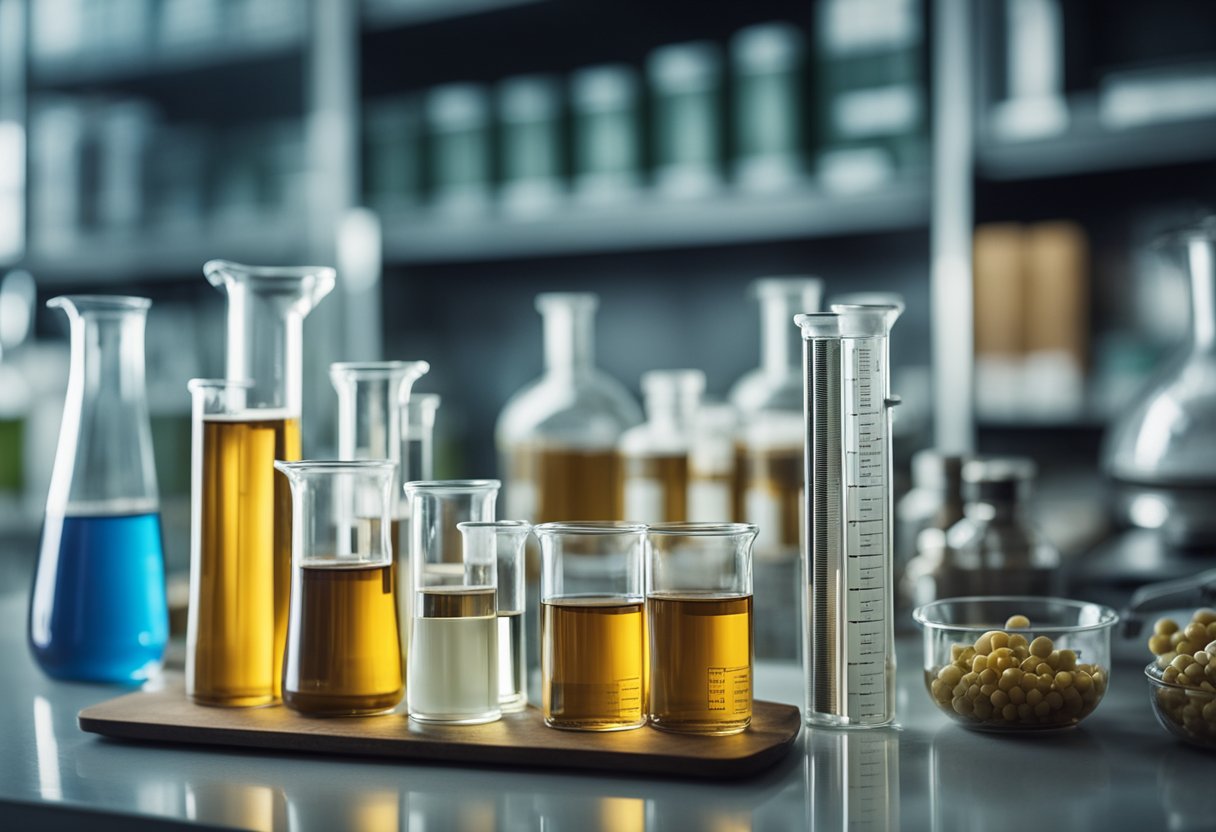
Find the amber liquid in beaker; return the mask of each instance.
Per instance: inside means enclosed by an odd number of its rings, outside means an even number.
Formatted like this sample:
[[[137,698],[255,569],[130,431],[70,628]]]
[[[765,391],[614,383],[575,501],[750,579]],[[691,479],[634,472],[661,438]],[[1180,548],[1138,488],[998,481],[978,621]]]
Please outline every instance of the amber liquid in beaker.
[[[650,720],[654,727],[686,732],[713,734],[731,734],[744,730],[750,723],[752,712],[752,596],[732,596],[710,593],[654,593],[646,600],[650,622],[653,657],[650,696]]]
[[[622,493],[620,499],[624,519],[642,522],[682,522],[687,520],[688,508],[687,500],[689,479],[688,458],[686,454],[638,457],[628,456],[622,457]],[[716,518],[724,521],[731,518]]]
[[[497,638],[496,592],[494,588],[432,587],[416,592],[414,616],[412,620],[410,678],[408,701],[411,718],[424,721],[475,723],[497,718],[499,714],[499,656]]]
[[[292,635],[284,685],[284,703],[302,713],[316,715],[361,715],[379,713],[393,709],[402,699],[402,672],[398,642],[394,572],[392,564],[313,560],[296,570],[296,579],[302,581],[298,591],[298,606],[292,609]]]
[[[274,521],[273,542],[275,555],[274,568],[274,676],[275,698],[281,697],[283,660],[286,646],[292,574],[292,498],[290,484],[285,476],[276,475],[274,479]],[[267,420],[273,427],[275,438],[274,460],[298,461],[302,455],[300,425],[298,417]]]
[[[517,484],[532,489],[532,518],[535,523],[572,520],[620,520],[623,516],[620,483],[621,470],[618,455],[614,449],[594,450],[534,445],[522,445],[511,449],[505,470],[509,471],[508,490]]]
[[[600,731],[618,730],[637,727],[644,723],[644,661],[645,622],[643,602],[622,596],[574,596],[542,602],[542,702],[545,722],[552,727]]]
[[[284,421],[280,420],[204,419],[203,424],[203,456],[197,625],[190,695],[197,703],[244,708],[272,703],[279,696],[281,650],[276,648],[276,580],[280,556],[276,547],[276,506],[279,487],[273,465]]]

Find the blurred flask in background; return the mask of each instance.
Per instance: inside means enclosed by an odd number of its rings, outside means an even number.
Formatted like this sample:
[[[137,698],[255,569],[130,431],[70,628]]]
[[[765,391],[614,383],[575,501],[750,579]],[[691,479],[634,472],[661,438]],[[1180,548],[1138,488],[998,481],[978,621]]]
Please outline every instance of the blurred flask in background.
[[[624,432],[619,445],[622,468],[620,503],[623,507],[623,518],[633,522],[678,522],[688,520],[689,455],[693,422],[705,384],[703,371],[691,370],[655,370],[644,374],[641,380],[647,421]],[[719,522],[729,521],[729,515],[725,514],[715,519]]]

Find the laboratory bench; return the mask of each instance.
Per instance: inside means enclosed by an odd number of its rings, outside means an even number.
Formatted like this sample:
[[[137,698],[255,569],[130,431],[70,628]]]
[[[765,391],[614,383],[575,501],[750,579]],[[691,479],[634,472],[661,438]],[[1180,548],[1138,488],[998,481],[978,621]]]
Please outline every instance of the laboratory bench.
[[[678,777],[656,778],[497,767],[463,767],[114,741],[81,732],[75,719],[79,709],[120,694],[120,688],[52,681],[38,670],[25,644],[26,595],[10,584],[0,606],[0,829],[149,829],[216,828],[307,830],[379,829],[434,830],[723,830],[835,828],[884,830],[1209,829],[1216,825],[1216,756],[1175,742],[1153,720],[1142,663],[1115,663],[1107,697],[1083,726],[1061,732],[1022,738],[977,733],[961,728],[935,709],[924,689],[920,638],[903,634],[898,639],[897,728],[847,732],[806,728],[787,758],[762,775],[742,782],[699,782]],[[792,663],[760,662],[756,670],[756,694],[761,698],[798,704],[802,697],[801,670]]]

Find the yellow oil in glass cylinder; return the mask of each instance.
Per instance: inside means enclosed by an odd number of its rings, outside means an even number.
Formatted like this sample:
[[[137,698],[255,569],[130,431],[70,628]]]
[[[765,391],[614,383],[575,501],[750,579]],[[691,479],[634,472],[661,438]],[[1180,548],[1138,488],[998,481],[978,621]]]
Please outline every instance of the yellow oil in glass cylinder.
[[[637,727],[644,723],[644,652],[645,630],[644,606],[642,601],[620,596],[577,596],[549,600],[542,603],[542,705],[545,722],[552,727],[604,731]]]
[[[281,696],[283,658],[286,645],[292,574],[292,501],[290,485],[286,477],[274,476],[274,526],[273,541],[275,557],[273,606],[275,619],[274,630],[274,681],[276,698]],[[300,424],[298,417],[273,420],[275,432],[275,460],[286,461],[298,461],[302,455]]]
[[[730,734],[744,730],[750,722],[752,713],[752,597],[702,593],[655,593],[648,597],[647,604],[651,634],[650,720],[653,727],[709,734]]]
[[[283,697],[285,704],[303,713],[318,715],[360,715],[389,711],[400,702],[403,692],[393,565],[389,564],[314,560],[297,569],[293,578],[300,581],[297,606],[291,610],[291,627],[300,629],[291,640],[285,668]]]
[[[279,555],[275,546],[277,485],[273,465],[283,420],[208,419],[203,422],[200,551],[193,665],[189,670],[189,696],[203,704],[239,707],[266,705],[277,699],[280,680],[276,632],[275,582]]]

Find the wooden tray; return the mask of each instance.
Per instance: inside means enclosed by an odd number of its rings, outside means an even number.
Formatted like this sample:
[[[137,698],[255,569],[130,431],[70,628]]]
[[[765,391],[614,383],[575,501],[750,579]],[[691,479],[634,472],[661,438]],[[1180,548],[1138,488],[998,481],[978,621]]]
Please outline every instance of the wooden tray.
[[[648,728],[614,733],[569,732],[546,728],[537,709],[505,715],[500,721],[480,726],[424,726],[398,714],[366,718],[315,719],[301,716],[285,708],[229,709],[197,706],[186,699],[181,675],[168,675],[162,689],[131,693],[84,709],[77,715],[81,730],[119,739],[213,745],[465,764],[548,767],[715,779],[737,779],[752,776],[774,765],[787,754],[802,728],[798,707],[756,700],[751,727],[741,734],[725,737],[705,737],[671,734]]]

